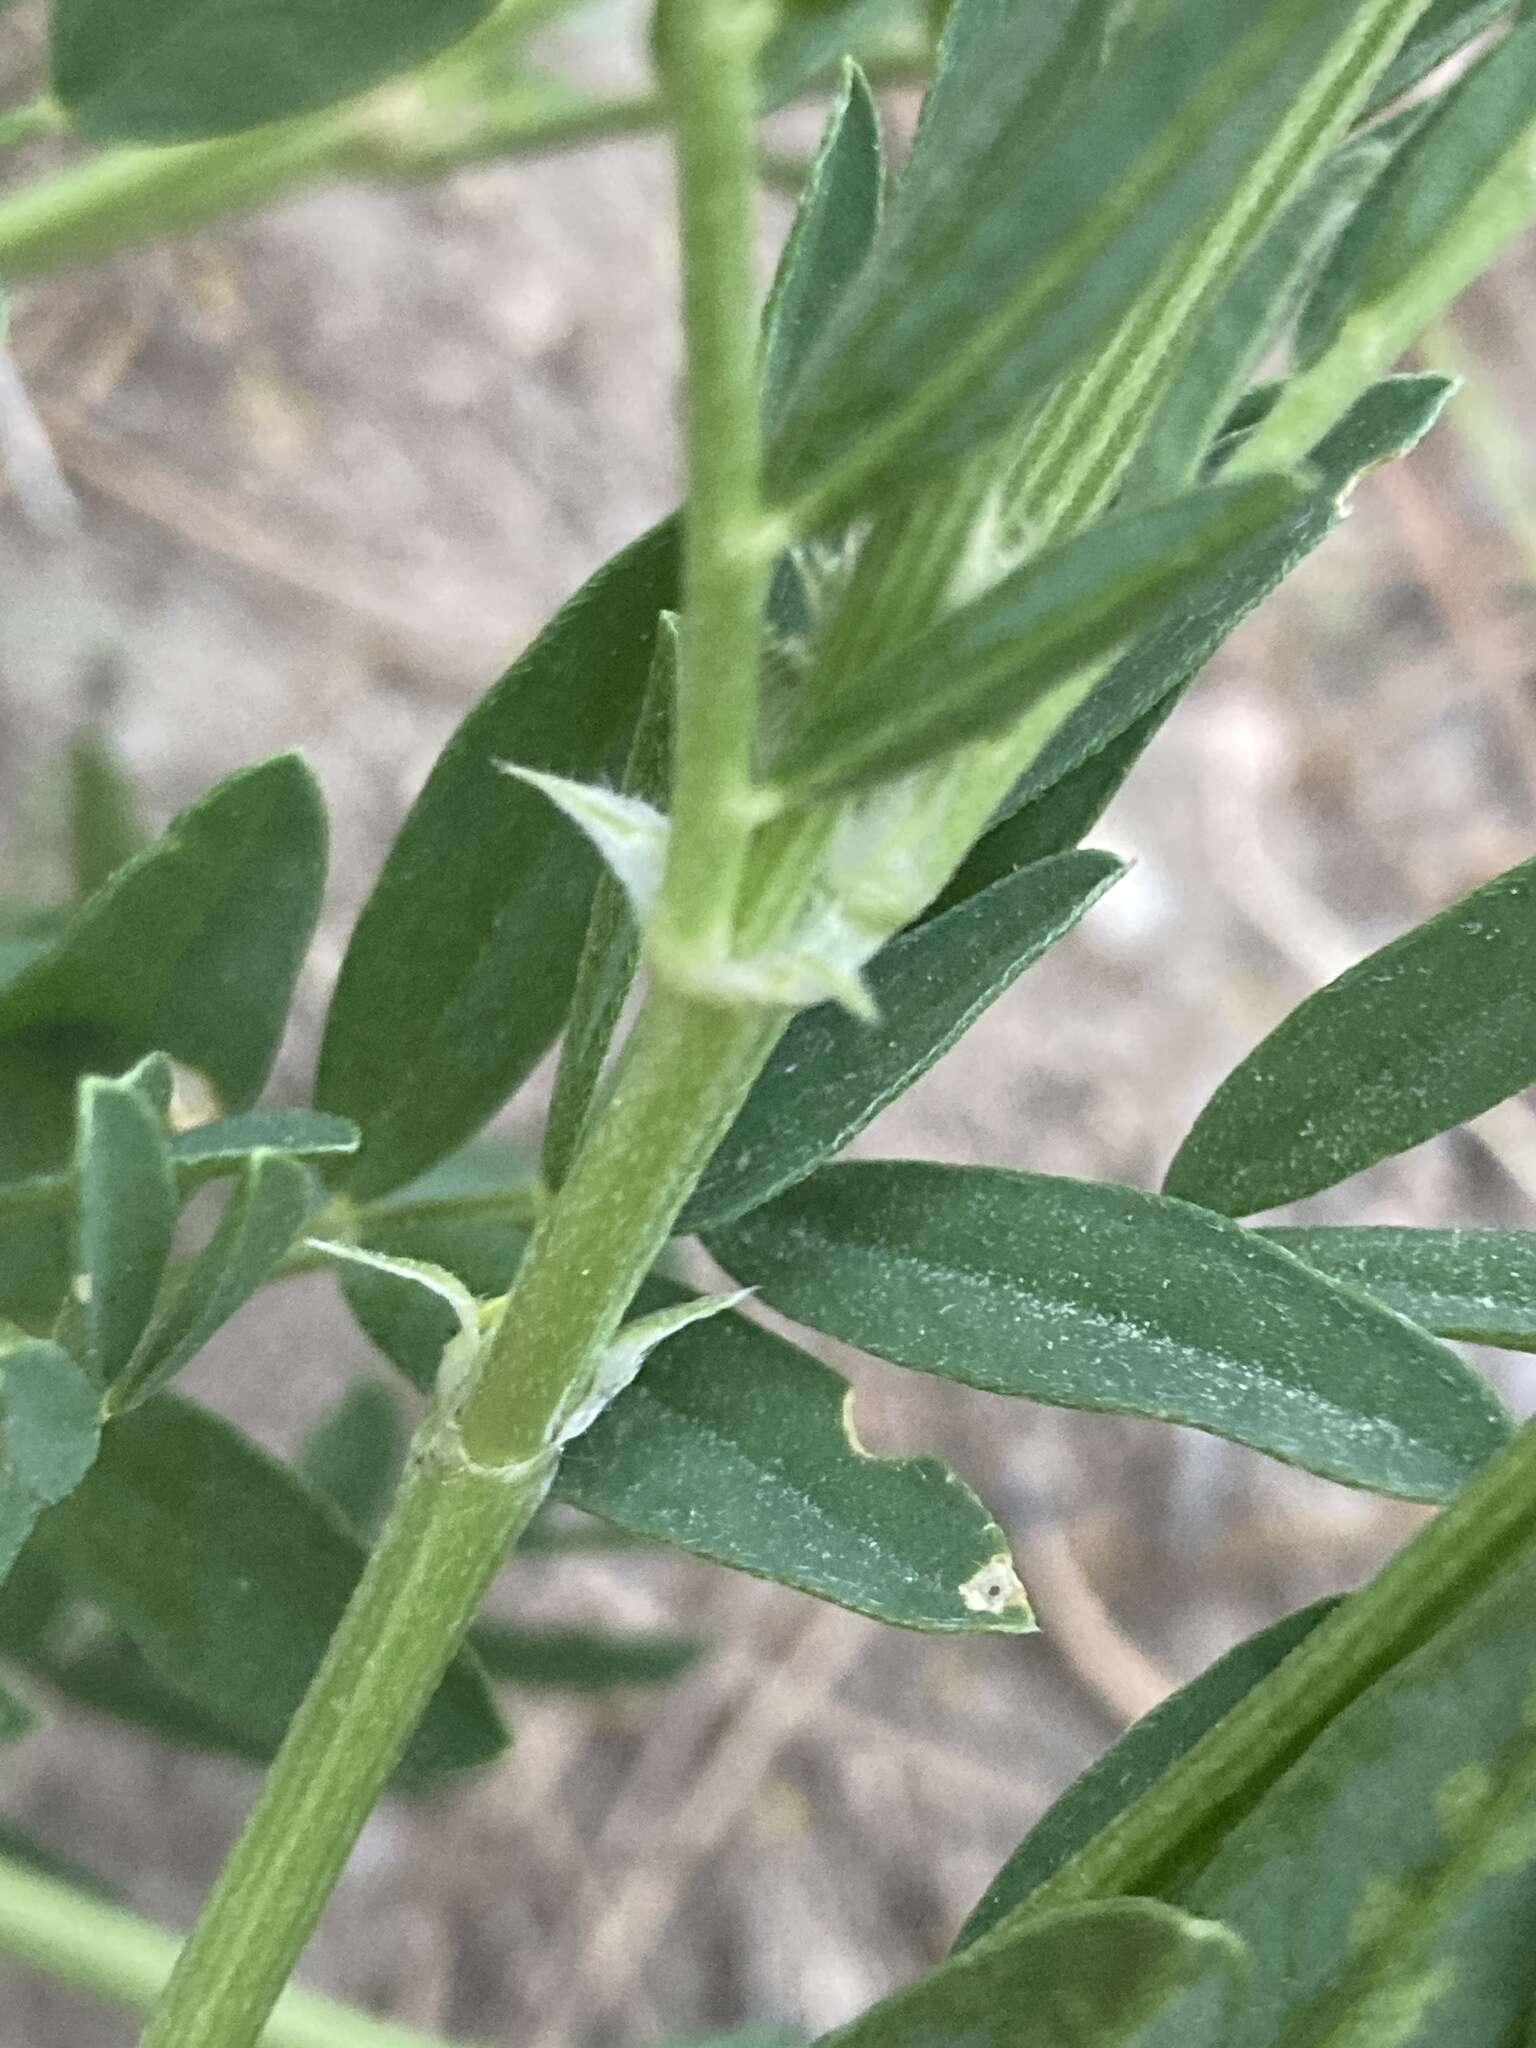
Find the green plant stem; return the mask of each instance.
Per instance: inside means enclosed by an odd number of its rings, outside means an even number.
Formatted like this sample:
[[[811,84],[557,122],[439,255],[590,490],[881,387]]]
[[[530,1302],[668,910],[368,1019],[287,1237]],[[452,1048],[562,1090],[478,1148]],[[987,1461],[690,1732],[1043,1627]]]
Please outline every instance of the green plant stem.
[[[689,485],[684,544],[686,601],[679,651],[672,831],[662,918],[666,947],[716,960],[730,956],[737,894],[753,824],[750,809],[763,610],[774,550],[766,544],[760,498],[761,442],[755,261],[758,173],[755,128],[758,60],[773,16],[762,0],[677,0],[667,19],[665,66],[676,123],[687,361],[685,432]]]
[[[43,136],[57,134],[65,128],[66,122],[62,110],[51,97],[44,95],[19,107],[0,113],[0,148],[15,147]]]
[[[1349,1704],[1427,1641],[1438,1627],[1489,1588],[1536,1540],[1536,1427],[1529,1423],[1365,1589],[1351,1596],[1222,1722],[1030,1897],[989,1931],[972,1953],[1006,1943],[1026,1918],[1042,1910],[1096,1898],[1133,1894],[1163,1897],[1189,1873],[1235,1815],[1247,1811]]]
[[[30,1969],[107,2001],[146,2011],[153,2006],[171,1974],[180,1946],[178,1939],[150,1921],[8,1859],[0,1859],[0,1948]],[[289,1989],[278,2002],[262,2039],[262,2048],[446,2048],[437,2037],[379,2020],[314,1994]]]
[[[551,1454],[513,1470],[487,1470],[466,1460],[452,1433],[434,1417],[425,1424],[388,1523],[197,1926],[183,1949],[142,2045],[153,2048],[254,2048],[360,1832],[508,1549],[543,1501],[556,1462]]]

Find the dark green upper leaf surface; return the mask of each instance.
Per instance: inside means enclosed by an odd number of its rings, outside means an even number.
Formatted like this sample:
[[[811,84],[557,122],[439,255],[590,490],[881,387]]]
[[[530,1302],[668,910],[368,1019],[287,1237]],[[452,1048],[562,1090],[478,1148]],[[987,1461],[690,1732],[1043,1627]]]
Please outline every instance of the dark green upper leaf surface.
[[[782,1312],[894,1361],[991,1390],[1068,1406],[1147,1416],[1201,1427],[1341,1481],[1408,1498],[1444,1500],[1507,1438],[1511,1426],[1495,1398],[1454,1353],[1365,1297],[1324,1279],[1256,1235],[1191,1206],[1120,1186],[977,1168],[884,1161],[833,1166],[708,1240],[726,1267]]]
[[[81,1087],[77,1152],[78,1212],[74,1291],[83,1326],[86,1357],[100,1385],[107,1385],[126,1364],[153,1313],[176,1225],[177,1197],[165,1127],[159,1111],[132,1082],[88,1078]]]
[[[52,15],[52,80],[54,92],[77,126],[94,139],[166,143],[231,132],[321,108],[430,57],[457,40],[489,12],[494,0],[54,0]]]
[[[1064,714],[1052,694],[1117,653],[1131,640],[1181,613],[1191,594],[1212,581],[1226,552],[1287,528],[1303,501],[1300,488],[1285,479],[1264,476],[1243,484],[1214,486],[1145,510],[1118,513],[1048,549],[921,634],[898,654],[848,676],[811,678],[804,712],[768,773],[795,796],[821,795],[876,781],[1040,712],[1052,714],[1045,731],[1053,731]]]
[[[278,1741],[306,1689],[361,1571],[364,1553],[335,1516],[293,1476],[224,1421],[171,1395],[112,1422],[86,1484],[38,1525],[39,1555],[75,1595],[95,1602],[134,1640],[160,1674],[217,1721],[265,1748]],[[505,1746],[506,1734],[482,1675],[471,1660],[459,1659],[443,1683],[414,1738],[407,1762],[418,1774],[490,1762]]]
[[[719,1225],[757,1206],[831,1157],[940,1058],[1029,965],[1074,926],[1124,869],[1107,853],[1067,853],[1006,877],[938,916],[898,936],[877,955],[866,976],[880,1016],[870,1025],[829,1004],[804,1013],[792,1023],[678,1221],[683,1232]]]
[[[366,1380],[349,1389],[305,1441],[299,1460],[299,1472],[312,1489],[333,1504],[351,1529],[370,1537],[380,1525],[398,1480],[406,1448],[406,1433],[400,1406],[386,1385]]]
[[[851,1390],[843,1379],[800,1350],[736,1315],[724,1314],[683,1330],[662,1344],[635,1383],[566,1451],[555,1484],[555,1497],[645,1535],[896,1624],[922,1630],[1023,1632],[1033,1626],[1001,1532],[973,1492],[931,1459],[885,1460],[864,1452],[850,1429]],[[654,1282],[641,1296],[642,1308],[681,1298]]]
[[[697,1639],[576,1629],[523,1629],[490,1620],[476,1625],[471,1638],[477,1655],[490,1677],[529,1688],[595,1691],[627,1686],[666,1684],[678,1678],[704,1653],[706,1646]]]
[[[90,1469],[100,1438],[99,1395],[65,1348],[48,1340],[19,1338],[0,1329],[0,1578],[9,1570],[43,1509],[65,1498]]]
[[[1316,1192],[1471,1118],[1536,1081],[1536,860],[1504,873],[1353,967],[1295,1009],[1217,1089],[1178,1152],[1165,1181],[1166,1192],[1234,1216],[1259,1212]]]
[[[1137,1723],[1049,1809],[1005,1863],[965,1923],[955,1944],[957,1952],[970,1946],[1019,1905],[1120,1812],[1156,1782],[1167,1765],[1186,1754],[1331,1611],[1336,1602],[1322,1602],[1298,1612],[1241,1643]]]
[[[770,432],[782,412],[785,396],[841,295],[867,258],[879,223],[884,185],[884,165],[878,112],[863,73],[850,64],[803,193],[764,316],[762,392],[765,425]]]
[[[1308,458],[1320,486],[1278,532],[1242,547],[1163,624],[1137,641],[1055,731],[1015,789],[1006,810],[1011,815],[1034,803],[1047,806],[1061,781],[1134,725],[1158,704],[1167,704],[1186,688],[1239,623],[1330,533],[1340,517],[1340,500],[1361,473],[1413,447],[1438,417],[1454,385],[1442,376],[1392,377],[1373,386]],[[1042,833],[1058,829],[1048,820],[1037,827]]]
[[[178,1373],[256,1292],[296,1243],[313,1202],[313,1187],[306,1169],[290,1155],[259,1150],[252,1154],[236,1185],[214,1237],[184,1271],[110,1390],[109,1404],[117,1410],[144,1400]]]
[[[897,478],[925,474],[1020,418],[1059,373],[1115,326],[1185,238],[1194,239],[1219,215],[1293,110],[1302,87],[1358,11],[1358,0],[1181,0],[1079,90],[1042,147],[1040,123],[1024,119],[1035,81],[1026,69],[1012,109],[1002,101],[948,155],[947,176],[929,181],[919,203],[897,208],[874,258],[833,319],[797,384],[770,463],[770,486],[780,499],[818,491],[841,501]]]
[[[849,2025],[824,2038],[820,2048],[1230,2048],[1242,2015],[1247,1972],[1241,1943],[1220,1926],[1196,1920],[1150,1901],[1126,1899],[1045,1913],[1020,1929],[1014,1940],[979,1955],[958,1957],[877,2005]]]
[[[1325,1226],[1306,1228],[1271,1228],[1262,1233],[1317,1270],[1361,1289],[1438,1336],[1520,1350],[1536,1350],[1536,1232],[1519,1230]]]
[[[458,1147],[485,1122],[540,1059],[564,1020],[587,925],[597,861],[544,796],[499,772],[500,759],[586,781],[615,781],[622,769],[645,687],[659,612],[677,602],[677,525],[671,521],[642,538],[599,572],[470,714],[440,758],[398,838],[352,936],[327,1023],[317,1087],[317,1105],[357,1122],[365,1137],[351,1185],[363,1197],[397,1186]]]
[[[279,1043],[294,985],[318,912],[325,867],[325,820],[311,772],[296,756],[282,756],[232,776],[172,822],[166,833],[83,906],[48,952],[0,992],[0,1040],[26,1039],[70,1073],[120,1070],[156,1048],[201,1071],[228,1109],[244,1109],[260,1092]],[[0,1046],[0,1075],[12,1053]],[[61,1162],[39,1157],[33,1171]]]
[[[1278,2048],[1304,2042],[1389,2042],[1403,2048],[1508,2048],[1536,2000],[1536,1723],[1536,1568],[1528,1548],[1485,1592],[1448,1618],[1425,1646],[1395,1666],[1334,1719],[1255,1807],[1235,1822],[1200,1874],[1177,1889],[1178,1903],[1228,1922],[1248,1941],[1255,1965],[1252,2015],[1233,2048]]]

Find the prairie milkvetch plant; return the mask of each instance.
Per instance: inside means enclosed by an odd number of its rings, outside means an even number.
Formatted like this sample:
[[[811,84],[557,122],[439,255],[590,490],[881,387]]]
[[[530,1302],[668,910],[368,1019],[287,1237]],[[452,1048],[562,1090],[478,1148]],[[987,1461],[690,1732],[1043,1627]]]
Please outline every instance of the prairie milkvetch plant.
[[[1448,1338],[1536,1348],[1535,1256],[1524,1232],[1258,1228],[1244,1222],[1451,1128],[1535,1080],[1536,867],[1499,875],[1310,998],[1228,1077],[1178,1151],[1162,1193],[985,1166],[834,1160],[1119,879],[1121,863],[1080,843],[1225,636],[1338,524],[1362,475],[1414,447],[1452,392],[1402,357],[1531,214],[1536,22],[1479,0],[954,0],[906,161],[888,164],[870,79],[927,70],[931,13],[868,1],[668,0],[655,22],[656,92],[601,102],[549,81],[527,40],[555,0],[362,0],[347,11],[214,0],[54,0],[49,94],[8,118],[6,140],[67,130],[87,152],[0,200],[0,273],[15,285],[329,176],[426,176],[478,159],[665,125],[675,138],[684,283],[686,506],[604,567],[475,707],[436,763],[349,938],[307,1108],[259,1107],[320,901],[325,815],[309,771],[290,755],[238,772],[146,844],[107,756],[84,742],[73,759],[76,902],[8,907],[0,940],[1,1647],[20,1677],[193,1746],[267,1761],[265,1786],[186,1947],[15,1862],[0,1872],[0,1936],[45,1966],[152,2011],[147,2048],[419,2039],[283,1990],[366,1816],[389,1782],[488,1764],[507,1742],[493,1676],[668,1676],[692,1645],[540,1642],[476,1619],[513,1546],[559,1539],[551,1502],[913,1630],[1027,1633],[1026,1570],[980,1499],[937,1462],[865,1455],[838,1375],[754,1317],[753,1299],[902,1366],[1019,1398],[1191,1424],[1345,1484],[1445,1508],[1372,1586],[1253,1638],[1129,1734],[1040,1824],[988,1889],[948,1963],[835,2037],[849,2048],[955,2041],[1071,2048],[1524,2042],[1536,2012],[1535,1447]],[[389,1398],[358,1388],[290,1468],[171,1383],[261,1287],[332,1266],[363,1328],[425,1400],[403,1455]],[[832,107],[765,307],[755,289],[760,112],[827,84]],[[561,1054],[537,1172],[477,1135],[557,1041]],[[657,1264],[691,1236],[733,1277],[732,1292],[695,1297]],[[180,1212],[206,1183],[226,1188],[214,1234],[185,1256]]]

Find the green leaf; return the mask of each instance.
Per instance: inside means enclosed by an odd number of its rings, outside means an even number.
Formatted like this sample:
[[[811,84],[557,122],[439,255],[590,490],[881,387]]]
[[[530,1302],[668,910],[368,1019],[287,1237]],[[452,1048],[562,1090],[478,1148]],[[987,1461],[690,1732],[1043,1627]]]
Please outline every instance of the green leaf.
[[[35,1539],[40,1557],[75,1596],[93,1601],[135,1642],[158,1674],[235,1736],[270,1752],[302,1697],[362,1570],[362,1547],[298,1480],[224,1421],[171,1395],[114,1421],[85,1485],[42,1520]],[[413,1740],[407,1763],[417,1776],[485,1764],[504,1749],[507,1736],[483,1677],[472,1661],[460,1658],[450,1670]]]
[[[1288,2042],[1302,2038],[1306,2016],[1328,2017],[1312,2039],[1391,2042],[1394,2048],[1506,2048],[1536,2002],[1536,1825],[1536,1730],[1531,1709],[1536,1676],[1536,1568],[1528,1549],[1493,1584],[1335,1718],[1252,1810],[1236,1820],[1199,1874],[1175,1888],[1179,1902],[1200,1913],[1218,1914],[1249,1941],[1255,1968],[1249,2042]]]
[[[43,1724],[43,1718],[31,1703],[5,1685],[0,1685],[0,1745],[11,1745],[37,1731]],[[4,1841],[0,1839],[0,1853],[4,1852]]]
[[[708,1240],[721,1263],[781,1312],[893,1361],[986,1389],[1071,1407],[1152,1417],[1202,1428],[1343,1482],[1412,1499],[1445,1500],[1511,1433],[1500,1404],[1458,1356],[1364,1296],[1324,1279],[1255,1234],[1186,1204],[1112,1184],[913,1162],[834,1165]]]
[[[723,1315],[679,1333],[657,1352],[637,1381],[564,1453],[553,1496],[630,1530],[902,1626],[928,1631],[1027,1631],[1034,1626],[1002,1533],[970,1490],[935,1460],[872,1458],[850,1432],[851,1389],[840,1377],[806,1354],[739,1316]],[[682,1297],[653,1282],[641,1295],[642,1306],[659,1306]]]
[[[221,1118],[177,1134],[170,1145],[178,1183],[184,1190],[211,1180],[243,1171],[256,1151],[281,1153],[300,1163],[319,1166],[350,1156],[357,1148],[360,1136],[355,1126],[338,1117],[304,1109],[269,1109]]]
[[[1438,293],[1442,304],[1481,270],[1503,240],[1526,222],[1531,210],[1527,164],[1536,117],[1536,22],[1526,22],[1442,94],[1396,152],[1373,197],[1341,242],[1307,313],[1307,360],[1322,354],[1350,319],[1396,300],[1405,281],[1419,266],[1449,266],[1457,279]]]
[[[380,1525],[401,1471],[407,1443],[400,1409],[388,1388],[372,1380],[353,1385],[308,1437],[299,1458],[299,1472],[312,1489],[336,1508],[345,1522],[361,1535],[372,1536]]]
[[[770,433],[782,415],[787,394],[840,297],[867,258],[880,221],[884,184],[884,162],[878,111],[863,73],[851,62],[845,65],[840,92],[831,112],[812,171],[804,187],[763,318],[763,417]]]
[[[1049,1808],[998,1873],[963,1926],[954,1946],[957,1953],[971,1946],[1018,1906],[1130,1803],[1154,1785],[1171,1762],[1183,1756],[1301,1642],[1338,1603],[1328,1600],[1303,1609],[1242,1642],[1133,1726]]]
[[[458,40],[490,12],[494,0],[350,0],[340,7],[309,0],[266,0],[254,6],[239,0],[53,0],[51,55],[53,93],[81,131],[95,141],[177,142],[233,132],[323,108],[427,59]]]
[[[1522,1351],[1536,1350],[1536,1231],[1327,1226],[1266,1229],[1263,1234],[1318,1271],[1360,1289],[1437,1336]]]
[[[104,732],[89,730],[78,735],[69,749],[71,871],[76,897],[89,898],[148,844],[151,836],[145,826],[137,792]]]
[[[86,1358],[99,1385],[106,1386],[122,1371],[151,1318],[174,1237],[178,1205],[169,1147],[161,1114],[133,1082],[89,1078],[81,1084],[77,1158],[79,1201],[73,1294],[81,1314]]]
[[[1123,484],[1125,499],[1156,502],[1188,488],[1201,472],[1203,461],[1252,375],[1370,189],[1391,152],[1372,137],[1351,143],[1325,162],[1204,311],[1182,363],[1158,405]]]
[[[227,1108],[244,1109],[258,1096],[277,1050],[298,971],[314,927],[324,878],[325,824],[317,788],[306,765],[290,754],[236,774],[174,820],[165,835],[82,906],[46,954],[0,993],[0,1075],[17,1051],[55,1065],[53,1092],[86,1071],[117,1072],[157,1048],[204,1075]],[[46,1170],[60,1160],[40,1156],[21,1170]]]
[[[820,2048],[1029,2048],[1228,2048],[1239,2036],[1247,1973],[1242,1944],[1222,1926],[1194,1919],[1147,1900],[1128,1899],[1047,1913],[1024,1925],[1006,1945],[953,1959],[914,1985],[887,1998],[849,2025],[823,2038]]]
[[[1361,398],[1337,429],[1309,455],[1309,466],[1321,486],[1278,533],[1240,550],[1167,623],[1138,640],[1055,731],[1004,807],[1004,821],[1018,816],[1021,850],[1062,851],[1057,832],[1071,831],[1085,799],[1060,787],[1067,778],[1161,705],[1165,714],[1241,621],[1332,531],[1342,514],[1344,498],[1363,472],[1411,449],[1436,421],[1454,385],[1443,377],[1386,378]],[[1105,801],[1131,766],[1135,755],[1110,771]],[[1040,807],[1028,825],[1020,815],[1028,805]],[[1149,740],[1158,724],[1149,720],[1145,729]],[[1058,802],[1066,814],[1060,823],[1054,814]]]
[[[304,1167],[285,1153],[256,1151],[244,1168],[213,1238],[185,1270],[110,1389],[107,1405],[115,1413],[135,1406],[167,1384],[247,1302],[297,1242],[313,1202],[312,1183]]]
[[[765,112],[782,105],[826,74],[832,71],[842,57],[856,46],[858,39],[896,10],[897,0],[783,0],[779,22],[765,49],[760,69],[762,104]]]
[[[794,406],[771,454],[769,484],[779,501],[809,497],[822,509],[931,472],[1017,423],[1071,365],[1104,341],[1164,269],[1173,250],[1207,236],[1233,209],[1258,206],[1275,181],[1250,178],[1308,106],[1312,146],[1323,147],[1374,82],[1372,65],[1390,55],[1391,26],[1411,10],[1394,0],[1363,10],[1356,0],[1180,0],[1077,89],[1043,144],[1040,123],[1026,117],[1036,79],[1022,68],[1012,103],[1001,87],[917,203],[897,208],[871,264],[842,304],[796,386]]]
[[[558,1190],[574,1156],[639,964],[639,931],[635,913],[616,874],[607,866],[597,880],[545,1128],[540,1164],[546,1187]],[[674,613],[661,615],[647,687],[621,785],[624,794],[655,806],[664,806],[669,792],[674,701],[678,654],[678,622]]]
[[[1365,110],[1367,114],[1378,112],[1419,82],[1433,69],[1510,11],[1510,0],[1433,0],[1414,25],[1411,35],[1377,85]]]
[[[65,1348],[49,1340],[21,1337],[0,1327],[0,1579],[10,1570],[42,1511],[71,1493],[91,1468],[101,1436],[98,1394]]]
[[[1047,737],[1098,679],[1092,672],[1136,638],[1181,612],[1193,593],[1213,581],[1223,554],[1286,526],[1302,504],[1300,488],[1285,478],[1263,478],[1246,485],[1209,487],[1165,505],[1110,516],[1086,531],[1053,546],[932,626],[898,653],[849,676],[811,678],[805,690],[805,710],[768,775],[793,799],[827,795],[885,778],[1032,716]]]
[[[154,1671],[127,1636],[103,1631],[98,1617],[98,1629],[82,1643],[48,1648],[27,1664],[70,1707],[110,1718],[123,1726],[148,1735],[176,1751],[226,1756],[250,1763],[267,1763],[275,1752],[275,1742],[256,1740],[205,1712]],[[87,1611],[75,1605],[72,1617],[79,1623]]]
[[[938,916],[899,935],[880,952],[866,975],[880,1014],[876,1025],[863,1024],[829,1004],[794,1019],[679,1219],[681,1233],[718,1226],[760,1205],[831,1157],[934,1064],[1021,973],[1076,924],[1125,870],[1111,855],[1090,852],[1066,854],[1009,876]]]
[[[1536,1013],[1529,998],[1536,967],[1536,865],[1534,859],[1501,875],[1353,967],[1299,1006],[1225,1080],[1204,1108],[1168,1171],[1165,1192],[1235,1216],[1262,1211],[1326,1188],[1471,1118],[1536,1081]]]
[[[446,1205],[436,1210],[425,1204],[396,1214],[386,1211],[367,1213],[360,1232],[363,1249],[439,1267],[459,1277],[472,1295],[484,1300],[502,1295],[510,1285],[526,1243],[526,1232],[500,1213],[460,1212]],[[445,1346],[460,1333],[453,1307],[406,1279],[350,1262],[339,1270],[343,1292],[362,1329],[386,1357],[423,1391],[432,1388]]]
[[[317,1106],[349,1118],[364,1131],[363,1146],[348,1185],[360,1199],[397,1187],[463,1144],[531,1072],[561,1026],[571,997],[597,873],[596,860],[538,791],[511,784],[495,765],[502,758],[580,780],[614,782],[622,771],[648,676],[659,613],[677,600],[677,528],[667,521],[600,570],[469,716],[440,758],[404,827],[352,936],[328,1019],[317,1087]]]
[[[480,1622],[470,1638],[479,1660],[491,1678],[532,1688],[589,1692],[636,1685],[662,1685],[675,1681],[704,1653],[706,1646],[698,1639],[577,1629],[523,1629],[496,1622]]]

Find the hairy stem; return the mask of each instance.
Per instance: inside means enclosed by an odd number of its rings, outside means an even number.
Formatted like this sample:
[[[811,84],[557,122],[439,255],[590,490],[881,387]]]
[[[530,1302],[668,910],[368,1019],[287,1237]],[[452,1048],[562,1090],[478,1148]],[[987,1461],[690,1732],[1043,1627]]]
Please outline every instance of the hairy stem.
[[[677,128],[687,370],[685,429],[689,483],[685,538],[686,605],[680,639],[671,846],[662,916],[667,947],[722,960],[731,952],[735,906],[752,825],[750,806],[763,611],[772,563],[760,501],[761,440],[755,262],[758,169],[755,134],[758,59],[773,15],[762,0],[677,0],[666,18],[665,70]]]
[[[137,1915],[9,1859],[0,1859],[0,1948],[26,1968],[107,2001],[142,2010],[152,2008],[170,1977],[180,1946],[177,1937]],[[312,1993],[291,1989],[283,1994],[261,2039],[263,2048],[446,2048],[438,2038],[380,2020]]]
[[[507,1551],[542,1502],[554,1470],[552,1455],[508,1472],[475,1467],[435,1416],[425,1426],[385,1530],[194,1932],[182,1950],[154,2019],[141,2039],[146,2048],[254,2048],[360,1832]]]

